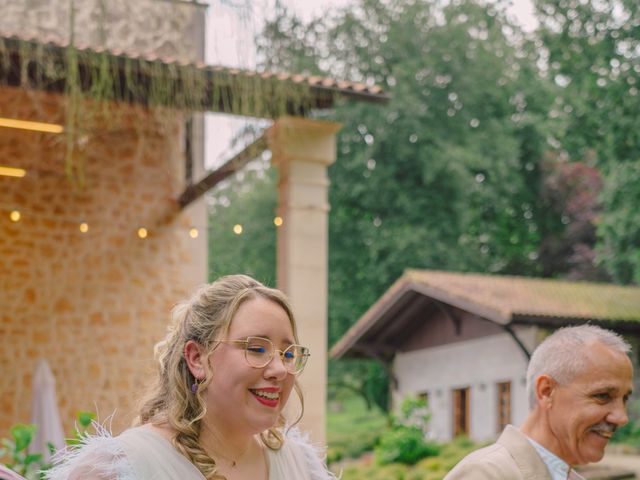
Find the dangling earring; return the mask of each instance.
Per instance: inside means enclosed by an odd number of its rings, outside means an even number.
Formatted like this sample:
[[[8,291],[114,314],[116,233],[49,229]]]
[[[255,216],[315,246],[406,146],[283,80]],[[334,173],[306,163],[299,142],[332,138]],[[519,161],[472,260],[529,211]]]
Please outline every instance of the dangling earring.
[[[190,389],[193,394],[195,394],[198,392],[200,383],[198,382],[200,381],[196,378],[192,384]]]

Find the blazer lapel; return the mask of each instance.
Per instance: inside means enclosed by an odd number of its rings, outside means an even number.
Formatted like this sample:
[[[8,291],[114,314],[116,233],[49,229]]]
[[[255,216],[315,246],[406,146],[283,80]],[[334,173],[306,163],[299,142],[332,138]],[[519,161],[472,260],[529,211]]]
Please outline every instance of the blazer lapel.
[[[503,432],[497,441],[497,443],[502,445],[507,449],[517,465],[523,476],[524,480],[552,480],[548,468],[535,449],[523,434],[515,427],[508,425]]]

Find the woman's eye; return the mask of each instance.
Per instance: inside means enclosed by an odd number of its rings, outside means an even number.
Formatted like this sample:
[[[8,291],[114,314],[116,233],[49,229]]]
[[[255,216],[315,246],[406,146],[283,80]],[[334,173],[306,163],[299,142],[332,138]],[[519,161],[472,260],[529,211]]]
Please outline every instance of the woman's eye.
[[[248,347],[247,345],[247,351],[249,351],[251,353],[264,353],[266,352],[266,348],[262,346],[253,346],[249,345]]]
[[[285,351],[284,354],[284,358],[287,359],[293,359],[295,356],[293,352],[289,351]]]

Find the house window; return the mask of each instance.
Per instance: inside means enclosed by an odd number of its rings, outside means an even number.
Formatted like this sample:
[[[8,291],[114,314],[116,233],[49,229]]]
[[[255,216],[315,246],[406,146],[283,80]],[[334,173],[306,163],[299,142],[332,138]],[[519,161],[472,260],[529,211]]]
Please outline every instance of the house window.
[[[418,397],[420,400],[424,400],[427,406],[429,406],[429,393],[425,391],[426,392],[422,392],[418,393]]]
[[[497,384],[497,432],[500,433],[505,428],[507,424],[511,423],[511,382],[501,382]]]
[[[469,435],[469,388],[453,389],[453,436],[456,437],[460,435]]]

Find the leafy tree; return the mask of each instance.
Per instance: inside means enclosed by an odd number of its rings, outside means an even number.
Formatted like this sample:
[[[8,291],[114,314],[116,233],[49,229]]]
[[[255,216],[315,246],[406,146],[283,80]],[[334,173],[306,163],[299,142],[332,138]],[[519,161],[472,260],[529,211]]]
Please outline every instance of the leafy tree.
[[[542,227],[545,233],[540,244],[540,260],[544,277],[560,274],[567,278],[577,280],[609,280],[609,275],[595,264],[596,223],[601,214],[601,202],[599,197],[603,186],[602,177],[598,169],[581,162],[570,162],[562,160],[555,156],[551,157],[544,165],[545,177],[541,201],[542,206],[549,209],[553,214],[547,216],[546,223]]]
[[[640,161],[622,163],[612,168],[606,180],[602,198],[609,210],[598,225],[598,231],[601,241],[599,245],[599,258],[617,282],[640,284],[640,211],[638,207],[640,203]]]
[[[207,198],[209,206],[209,275],[213,279],[225,274],[246,273],[269,285],[275,285],[276,228],[274,221],[277,199],[277,193],[275,177],[276,172],[269,168],[264,160],[257,160],[230,180],[222,182]],[[240,234],[233,231],[237,224],[242,228]]]
[[[605,0],[597,2],[582,2],[575,0],[536,0],[536,6],[541,25],[539,33],[547,52],[547,75],[561,87],[555,100],[551,115],[558,118],[564,127],[557,131],[556,140],[566,158],[582,160],[590,165],[599,167],[603,175],[605,189],[602,196],[601,223],[598,228],[597,262],[618,283],[640,282],[640,239],[638,235],[640,223],[633,205],[637,202],[640,189],[637,179],[640,160],[640,96],[638,91],[640,78],[640,35],[637,27],[640,21],[640,3],[633,0]]]
[[[334,117],[344,124],[338,143],[338,161],[330,168],[331,190],[329,295],[330,343],[334,343],[407,267],[538,274],[537,252],[540,239],[537,204],[542,186],[541,165],[546,139],[546,113],[553,101],[552,86],[536,74],[537,50],[499,10],[471,1],[459,1],[442,9],[427,1],[408,2],[363,0],[353,7],[298,29],[299,22],[283,8],[268,25],[260,42],[264,65],[275,70],[300,67],[309,72],[385,85],[393,97],[388,105],[345,104],[337,108]],[[378,390],[372,378],[387,382],[382,368],[356,388]],[[379,403],[386,406],[386,395],[377,393]],[[337,361],[331,368],[333,374],[342,369]],[[305,61],[295,59],[302,53]]]

